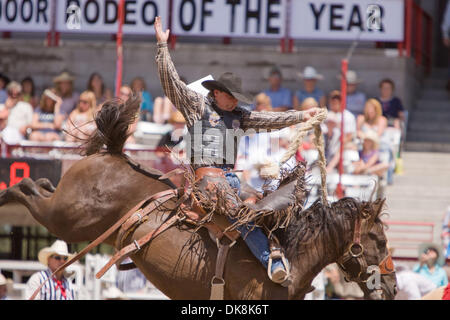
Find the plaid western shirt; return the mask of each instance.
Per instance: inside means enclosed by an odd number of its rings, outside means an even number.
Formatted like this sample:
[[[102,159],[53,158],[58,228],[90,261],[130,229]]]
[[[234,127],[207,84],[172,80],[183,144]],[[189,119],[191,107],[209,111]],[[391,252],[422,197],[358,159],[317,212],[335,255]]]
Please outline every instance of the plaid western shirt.
[[[158,50],[156,59],[160,80],[165,94],[174,105],[183,115],[186,120],[188,127],[191,127],[195,122],[201,118],[205,108],[205,100],[210,99],[188,88],[185,83],[181,81],[170,56],[167,43],[158,43]],[[273,129],[280,129],[302,122],[303,116],[303,111],[291,111],[282,112],[243,112],[243,117],[241,127],[244,131],[248,129],[253,129],[257,130],[264,129],[268,130]]]

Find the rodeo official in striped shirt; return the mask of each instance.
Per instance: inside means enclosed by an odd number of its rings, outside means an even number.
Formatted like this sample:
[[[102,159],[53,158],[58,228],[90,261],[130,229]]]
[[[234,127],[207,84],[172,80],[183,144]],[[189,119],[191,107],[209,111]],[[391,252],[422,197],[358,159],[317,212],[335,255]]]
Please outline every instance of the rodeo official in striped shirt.
[[[64,241],[58,240],[49,247],[44,248],[39,252],[38,257],[39,262],[40,262],[48,267],[47,269],[36,273],[32,275],[27,283],[26,290],[26,295],[27,297],[31,296],[38,287],[51,276],[54,271],[63,264],[72,256],[68,251],[67,245]],[[75,300],[75,295],[71,281],[64,277],[64,271],[61,271],[54,276],[48,281],[46,283],[36,297],[37,300]]]

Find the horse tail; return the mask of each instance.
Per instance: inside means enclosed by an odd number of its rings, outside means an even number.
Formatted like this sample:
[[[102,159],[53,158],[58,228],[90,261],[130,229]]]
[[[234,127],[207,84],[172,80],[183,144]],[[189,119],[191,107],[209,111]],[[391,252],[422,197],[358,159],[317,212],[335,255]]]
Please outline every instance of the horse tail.
[[[101,109],[96,115],[94,120],[97,128],[90,136],[87,140],[84,146],[84,154],[88,156],[100,152],[104,145],[106,147],[106,151],[111,154],[122,155],[124,145],[127,139],[132,133],[128,130],[130,126],[137,118],[140,107],[141,99],[137,96],[134,95],[125,102],[120,99],[113,99],[104,103]]]

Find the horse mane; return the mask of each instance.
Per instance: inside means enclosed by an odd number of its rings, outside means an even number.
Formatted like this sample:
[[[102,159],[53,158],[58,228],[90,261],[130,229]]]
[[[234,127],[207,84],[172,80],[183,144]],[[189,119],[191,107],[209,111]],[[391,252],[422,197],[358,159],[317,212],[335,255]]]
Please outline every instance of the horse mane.
[[[133,133],[128,130],[130,126],[136,119],[139,112],[141,100],[138,96],[133,95],[125,102],[120,99],[112,99],[104,103],[101,109],[96,115],[94,120],[97,128],[85,141],[82,147],[82,154],[87,156],[103,152],[119,156],[124,157],[129,165],[136,171],[153,179],[158,180],[164,174],[158,170],[147,168],[140,164],[135,162],[123,153],[123,149],[127,139]],[[161,182],[166,184],[171,188],[177,188],[169,179],[162,179]],[[106,149],[102,148],[106,145]]]
[[[128,130],[129,126],[136,120],[140,107],[141,100],[138,96],[132,95],[129,100],[125,102],[120,99],[114,99],[106,101],[95,116],[96,129],[86,140],[84,144],[82,153],[88,156],[94,154],[102,152],[103,146],[106,146],[106,152],[115,155],[123,155],[123,151],[124,145],[127,139],[131,134]]]
[[[283,238],[284,246],[287,250],[289,256],[295,256],[299,253],[299,249],[310,244],[317,245],[319,236],[323,237],[327,235],[327,239],[333,239],[328,246],[335,246],[336,251],[340,245],[348,238],[348,230],[353,227],[352,224],[359,214],[361,216],[365,213],[371,214],[371,210],[373,202],[362,202],[353,198],[345,197],[329,205],[323,205],[320,199],[316,200],[308,209],[298,212],[293,220],[285,232]],[[384,225],[380,218],[382,210],[370,219],[375,223]]]

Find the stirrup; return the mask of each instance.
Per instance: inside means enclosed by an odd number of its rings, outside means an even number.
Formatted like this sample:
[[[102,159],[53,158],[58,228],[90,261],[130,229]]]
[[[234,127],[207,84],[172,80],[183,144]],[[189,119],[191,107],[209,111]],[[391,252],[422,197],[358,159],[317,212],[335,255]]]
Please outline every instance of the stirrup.
[[[289,263],[285,257],[283,252],[278,248],[271,248],[271,252],[269,256],[268,268],[267,269],[269,279],[274,282],[280,284],[286,283],[290,275],[290,268]],[[281,259],[282,262],[284,266],[284,270],[283,268],[277,268],[273,273],[271,272],[273,259]]]

